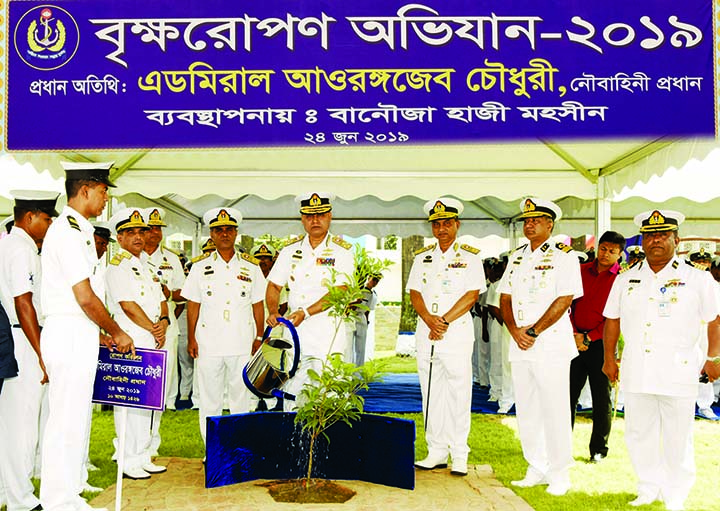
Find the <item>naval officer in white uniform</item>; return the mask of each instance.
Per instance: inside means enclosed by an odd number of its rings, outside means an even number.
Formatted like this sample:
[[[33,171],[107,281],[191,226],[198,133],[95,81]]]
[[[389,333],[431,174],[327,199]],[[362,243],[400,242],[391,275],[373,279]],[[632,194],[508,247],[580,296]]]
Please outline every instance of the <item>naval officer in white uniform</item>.
[[[428,202],[424,205],[436,242],[416,252],[406,287],[419,318],[416,334],[418,372],[427,427],[425,434],[428,447],[428,457],[416,463],[416,467],[427,470],[447,465],[448,454],[452,460],[451,474],[463,476],[467,474],[467,459],[469,451],[467,441],[470,429],[472,389],[472,356],[474,340],[474,327],[470,310],[478,300],[479,293],[486,291],[485,275],[479,249],[457,241],[457,233],[460,226],[459,216],[463,210],[463,204],[455,199],[442,197]]]
[[[625,438],[631,461],[638,478],[638,496],[629,505],[639,506],[662,500],[667,510],[681,510],[695,480],[692,432],[698,381],[701,372],[705,372],[712,382],[720,377],[720,311],[715,284],[708,272],[700,270],[675,255],[679,238],[678,229],[685,216],[668,210],[654,210],[637,215],[634,220],[643,236],[642,247],[646,258],[616,278],[604,309],[604,372],[612,383],[617,381],[619,372],[616,360],[616,347],[621,330],[625,342],[620,381],[625,400]],[[701,329],[706,329],[708,344],[702,349]]]
[[[118,323],[133,339],[136,347],[155,349],[163,347],[169,322],[168,307],[157,276],[141,258],[148,228],[142,215],[142,210],[135,208],[126,208],[114,214],[109,223],[116,230],[118,244],[121,248],[110,261],[105,274],[108,309]],[[151,423],[152,411],[138,408],[128,408],[125,438],[124,475],[131,479],[147,479],[151,474],[165,472],[167,468],[151,462]],[[114,409],[116,434],[120,434],[121,407],[117,405]]]
[[[14,344],[14,355],[18,363],[19,373],[16,377],[7,379],[0,400],[0,479],[6,487],[7,511],[31,510],[41,503],[35,496],[32,480],[36,449],[39,438],[42,404],[48,379],[40,348],[40,335],[43,319],[40,301],[41,263],[38,246],[43,240],[54,216],[58,216],[55,207],[58,192],[17,190],[11,192],[15,200],[14,209],[14,224],[9,235],[0,241],[0,300],[9,317]]]
[[[500,296],[500,309],[504,322],[512,337],[509,355],[515,399],[519,434],[524,456],[528,464],[525,478],[511,483],[524,488],[548,483],[547,493],[558,496],[563,495],[570,489],[569,469],[572,464],[572,436],[569,397],[569,381],[570,361],[578,355],[569,314],[572,300],[583,295],[583,290],[579,262],[569,247],[561,243],[551,243],[550,238],[555,222],[561,218],[560,208],[552,202],[536,198],[527,198],[520,205],[523,232],[529,243],[518,248],[511,255],[498,289]]]
[[[306,234],[289,242],[281,251],[268,277],[266,303],[269,314],[267,324],[275,328],[277,324],[280,293],[284,286],[289,288],[288,303],[290,313],[287,318],[297,327],[301,353],[300,366],[294,377],[286,383],[284,390],[297,397],[306,382],[310,381],[306,371],[311,368],[319,372],[323,362],[330,353],[345,353],[347,340],[343,321],[332,317],[323,308],[323,299],[328,290],[325,284],[331,277],[333,268],[337,273],[338,279],[336,285],[341,286],[346,282],[345,277],[354,273],[354,258],[351,245],[338,236],[333,236],[329,232],[332,216],[331,193],[311,192],[296,197]],[[296,408],[295,402],[286,399],[283,406],[287,412]]]
[[[41,351],[49,379],[49,414],[43,441],[40,498],[44,511],[59,511],[92,509],[77,493],[81,487],[94,379],[96,371],[100,340],[106,345],[123,353],[135,351],[132,340],[109,315],[102,301],[105,295],[104,283],[98,270],[99,263],[94,243],[94,228],[87,218],[100,216],[108,200],[109,173],[112,163],[65,163],[67,205],[49,228],[44,241],[41,259],[43,278],[41,286],[41,306],[46,317],[41,336]],[[99,328],[109,335],[101,337]]]

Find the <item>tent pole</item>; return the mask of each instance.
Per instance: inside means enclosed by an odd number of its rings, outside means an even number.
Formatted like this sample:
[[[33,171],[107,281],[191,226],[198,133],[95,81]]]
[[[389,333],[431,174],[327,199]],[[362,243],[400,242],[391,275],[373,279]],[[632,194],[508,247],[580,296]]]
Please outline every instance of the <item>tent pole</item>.
[[[606,197],[605,177],[599,177],[596,186],[595,237],[596,242],[595,247],[597,251],[597,242],[602,234],[612,228],[611,219],[611,202]]]
[[[196,225],[192,240],[192,256],[194,257],[200,254],[200,248],[201,232],[202,226],[201,222],[196,222]]]

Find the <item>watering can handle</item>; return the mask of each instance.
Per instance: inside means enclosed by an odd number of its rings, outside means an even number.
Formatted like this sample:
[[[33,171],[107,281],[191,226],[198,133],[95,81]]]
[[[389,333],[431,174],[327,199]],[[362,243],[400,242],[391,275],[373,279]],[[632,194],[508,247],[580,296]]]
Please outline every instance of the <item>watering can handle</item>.
[[[292,322],[279,316],[276,320],[286,326],[289,330],[293,341],[294,349],[293,365],[288,374],[291,379],[294,376],[298,367],[300,356],[300,347],[299,338],[295,327]],[[272,328],[268,326],[263,336],[263,340],[268,338],[272,329]]]

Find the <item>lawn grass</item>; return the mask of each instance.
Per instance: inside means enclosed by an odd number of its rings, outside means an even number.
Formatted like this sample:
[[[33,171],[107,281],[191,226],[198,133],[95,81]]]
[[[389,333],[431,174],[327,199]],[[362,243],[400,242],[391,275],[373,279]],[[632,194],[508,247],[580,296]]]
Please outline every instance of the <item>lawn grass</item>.
[[[627,509],[627,501],[634,499],[636,481],[624,443],[624,420],[618,417],[613,424],[609,457],[600,464],[587,463],[591,422],[586,418],[578,416],[573,437],[575,464],[571,471],[572,489],[565,497],[551,497],[544,491],[544,487],[512,490],[522,497],[537,511],[581,510],[586,511],[610,511]],[[471,448],[469,464],[491,465],[498,480],[510,488],[510,481],[523,478],[526,467],[517,436],[515,418],[510,416],[473,414],[469,444]],[[697,469],[697,481],[686,504],[687,511],[705,511],[720,510],[720,504],[715,500],[720,480],[720,423],[697,420],[695,424],[695,446]],[[164,413],[161,429],[163,443],[160,448],[160,456],[198,458],[203,456],[203,448],[199,433],[197,410]],[[95,412],[93,419],[90,458],[102,470],[90,474],[90,483],[103,488],[114,484],[116,465],[110,461],[114,433],[112,412]],[[414,420],[417,426],[416,458],[420,459],[427,455],[421,414],[387,414],[391,416]],[[663,504],[656,503],[639,509],[643,511],[663,510]]]

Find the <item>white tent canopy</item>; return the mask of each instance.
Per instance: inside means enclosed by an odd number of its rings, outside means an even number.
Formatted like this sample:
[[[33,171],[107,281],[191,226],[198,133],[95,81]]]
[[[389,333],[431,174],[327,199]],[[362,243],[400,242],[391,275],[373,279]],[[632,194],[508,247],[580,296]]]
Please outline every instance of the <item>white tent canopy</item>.
[[[603,141],[562,143],[540,142],[465,145],[322,148],[275,148],[223,150],[13,154],[15,159],[58,177],[63,175],[59,161],[115,161],[119,169],[112,176],[119,188],[112,191],[120,203],[142,207],[158,205],[168,210],[170,230],[196,236],[201,215],[212,206],[234,206],[244,214],[241,231],[252,236],[269,233],[280,237],[300,230],[294,194],[311,189],[331,191],[338,196],[334,211],[334,231],[351,235],[427,234],[421,207],[424,202],[441,194],[461,198],[465,204],[463,232],[481,237],[493,234],[512,237],[512,218],[518,214],[518,203],[524,196],[535,195],[558,201],[565,214],[556,231],[575,236],[595,231],[598,203],[607,205],[618,192],[631,197],[630,187],[662,174],[670,167],[682,167],[686,162],[704,159],[718,144],[714,141],[692,139],[674,143],[668,140]],[[697,235],[715,234],[720,219],[720,201],[703,205],[677,197],[666,204],[687,213],[691,232]],[[611,203],[612,227],[628,235],[635,232],[631,219],[639,211],[653,207],[649,201],[637,198]],[[714,187],[716,195],[720,196],[720,187]]]

